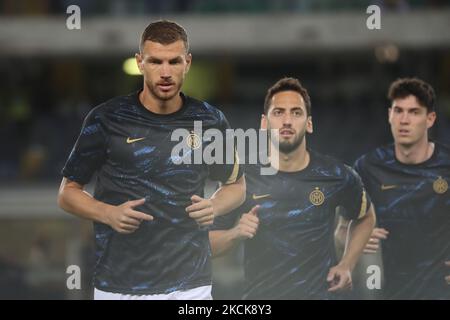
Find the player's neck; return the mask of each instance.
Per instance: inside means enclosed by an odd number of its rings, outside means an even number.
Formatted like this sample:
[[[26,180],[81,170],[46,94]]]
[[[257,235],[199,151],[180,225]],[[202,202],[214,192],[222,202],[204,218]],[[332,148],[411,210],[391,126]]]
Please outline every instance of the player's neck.
[[[424,162],[431,158],[433,154],[435,146],[433,142],[429,142],[427,138],[413,145],[404,145],[395,143],[395,154],[398,161],[405,164],[419,164]]]
[[[300,171],[304,169],[308,166],[310,159],[309,153],[306,149],[306,140],[304,139],[301,145],[291,153],[283,153],[276,150],[271,155],[271,160],[274,157],[278,157],[279,161],[277,166],[276,162],[272,162],[274,167],[279,171],[286,172],[293,172]]]
[[[173,113],[177,111],[182,107],[183,101],[179,93],[175,95],[172,99],[168,100],[163,100],[159,99],[152,94],[148,88],[144,84],[144,88],[139,95],[139,99],[141,103],[145,108],[154,113],[159,114],[169,114]]]

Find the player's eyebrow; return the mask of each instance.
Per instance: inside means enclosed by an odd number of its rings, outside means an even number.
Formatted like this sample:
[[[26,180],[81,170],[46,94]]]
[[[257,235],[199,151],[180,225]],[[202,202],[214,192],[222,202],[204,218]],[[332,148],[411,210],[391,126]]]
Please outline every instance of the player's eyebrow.
[[[414,108],[406,109],[407,112],[419,112],[421,108],[419,107],[412,107]],[[405,110],[405,108],[401,106],[397,105],[395,105],[391,108],[398,110],[403,110],[401,111]]]
[[[179,62],[183,61],[182,60],[180,56],[173,58],[169,60],[169,63]]]
[[[297,106],[297,107],[290,108],[290,112],[295,111],[301,111],[302,113],[305,112],[301,106]],[[277,111],[275,110],[282,111],[286,111],[288,108],[280,106],[278,107],[274,106],[273,109],[273,111]]]
[[[148,62],[161,63],[162,61],[161,59],[151,56],[149,57],[147,57],[146,60]]]

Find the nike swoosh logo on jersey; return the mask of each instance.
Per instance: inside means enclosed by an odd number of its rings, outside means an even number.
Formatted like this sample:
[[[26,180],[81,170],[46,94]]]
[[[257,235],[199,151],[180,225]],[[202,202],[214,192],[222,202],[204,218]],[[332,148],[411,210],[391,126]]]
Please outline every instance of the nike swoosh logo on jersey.
[[[256,200],[266,198],[270,196],[270,194],[258,195],[253,194],[253,200]]]
[[[381,190],[383,191],[392,189],[397,188],[397,185],[386,185],[382,184],[381,186]]]
[[[131,139],[133,138],[128,137],[126,141],[128,144],[134,143],[135,142],[140,141],[144,139],[146,139],[146,137]]]

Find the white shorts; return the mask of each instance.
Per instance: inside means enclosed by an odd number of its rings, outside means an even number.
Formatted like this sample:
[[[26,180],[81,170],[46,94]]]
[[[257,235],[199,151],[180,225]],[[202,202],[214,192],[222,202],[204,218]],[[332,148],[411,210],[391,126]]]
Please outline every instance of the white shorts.
[[[94,288],[94,300],[212,300],[211,290],[213,286],[209,285],[207,286],[203,286],[183,291],[175,291],[168,294],[137,295],[115,293],[102,291]]]

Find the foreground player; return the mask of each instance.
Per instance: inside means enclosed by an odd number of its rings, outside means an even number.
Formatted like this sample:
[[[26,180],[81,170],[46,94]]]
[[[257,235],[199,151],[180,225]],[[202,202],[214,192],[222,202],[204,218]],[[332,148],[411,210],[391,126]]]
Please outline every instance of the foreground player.
[[[450,181],[450,147],[429,140],[428,131],[433,125],[436,119],[434,90],[430,85],[416,78],[407,78],[398,80],[391,84],[388,95],[391,102],[389,110],[389,121],[394,140],[393,144],[376,149],[358,159],[355,164],[355,168],[360,175],[373,201],[377,214],[379,228],[375,228],[365,252],[376,252],[381,241],[385,276],[384,299],[450,299],[450,261],[450,193],[447,186]]]
[[[262,129],[278,129],[279,137],[271,137],[273,144],[273,139],[278,139],[279,151],[273,148],[270,156],[272,160],[279,156],[279,165],[277,174],[268,176],[260,175],[260,166],[246,166],[247,199],[244,205],[231,214],[217,218],[210,234],[210,238],[213,255],[219,256],[241,241],[246,240],[244,244],[245,251],[244,256],[246,285],[244,299],[326,299],[335,297],[334,292],[349,288],[351,284],[351,273],[372,231],[375,221],[375,215],[358,176],[351,168],[333,159],[307,149],[305,133],[312,133],[310,97],[297,79],[285,78],[280,80],[268,90],[265,101],[264,114],[262,118]],[[338,264],[336,257],[334,243],[335,212],[337,207],[345,208],[346,218],[355,220],[353,233],[345,255]]]
[[[175,129],[184,128],[192,131],[195,121],[202,121],[203,129],[216,128],[224,132],[229,123],[221,112],[208,104],[183,95],[180,91],[185,75],[189,69],[191,62],[185,30],[174,22],[158,21],[149,25],[143,33],[136,60],[144,78],[143,90],[126,96],[115,98],[93,109],[85,120],[81,133],[63,170],[64,178],[60,190],[58,202],[63,209],[80,217],[93,220],[96,240],[95,299],[211,299],[211,279],[210,250],[207,230],[199,227],[212,224],[214,216],[222,215],[240,205],[245,198],[245,182],[238,164],[224,165],[213,165],[175,164],[170,152],[178,141],[171,141],[171,134]],[[210,179],[223,181],[224,185],[209,199],[202,198],[205,180],[209,175]],[[98,174],[93,198],[83,190],[95,172]],[[192,148],[203,142],[199,136],[191,136],[186,138]]]

